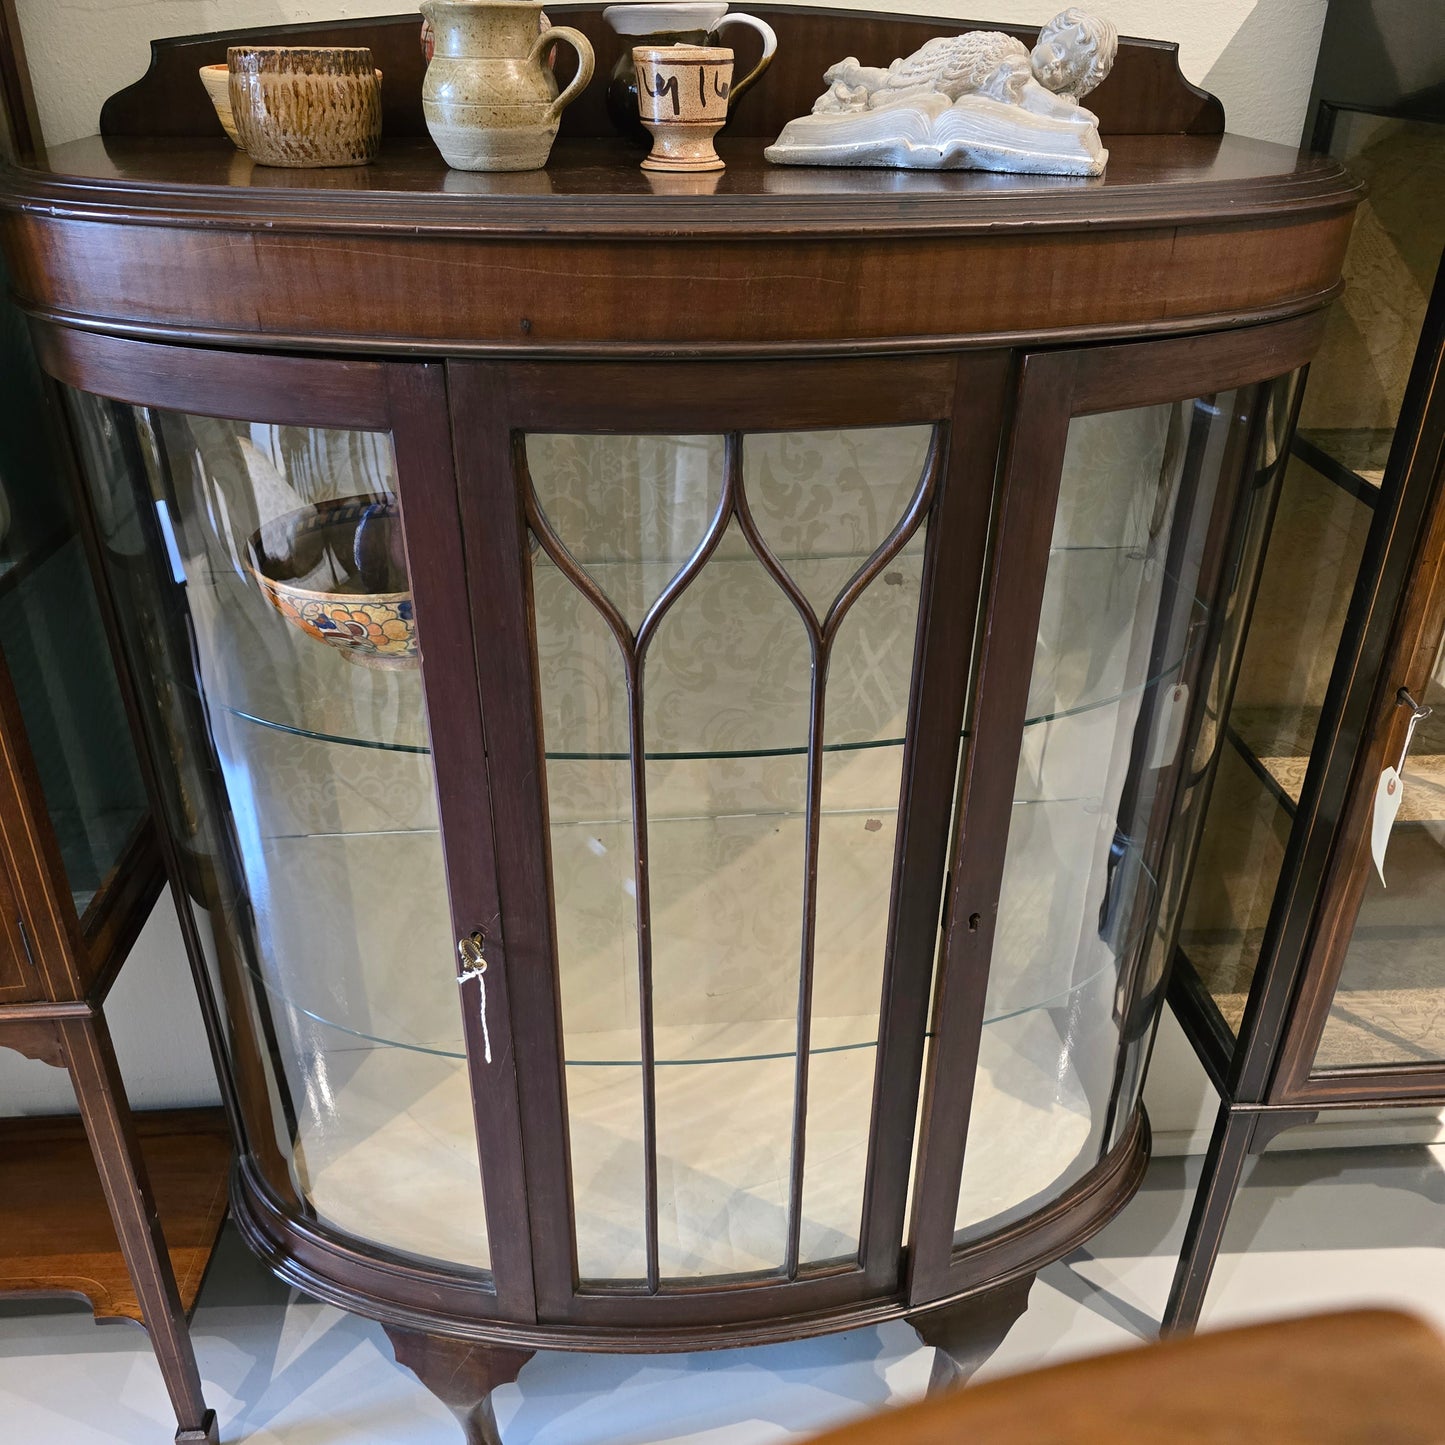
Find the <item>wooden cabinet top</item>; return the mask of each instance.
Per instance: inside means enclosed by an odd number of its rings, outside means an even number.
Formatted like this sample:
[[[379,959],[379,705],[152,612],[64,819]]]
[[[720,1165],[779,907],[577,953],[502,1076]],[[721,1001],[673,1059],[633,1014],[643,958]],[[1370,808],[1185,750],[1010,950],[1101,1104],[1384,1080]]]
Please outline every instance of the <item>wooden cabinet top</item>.
[[[1350,211],[1359,190],[1333,158],[1228,134],[1111,136],[1109,168],[1101,178],[873,169],[783,167],[763,160],[764,139],[723,136],[718,145],[727,170],[700,176],[656,176],[640,170],[636,149],[612,138],[559,139],[546,170],[502,174],[450,171],[426,138],[391,139],[372,166],[322,171],[287,171],[257,166],[223,139],[95,136],[52,149],[43,166],[0,172],[0,205],[78,219],[359,233],[404,230],[434,234],[683,238],[767,236],[984,235],[1001,231],[1130,228],[1148,224],[1213,225]]]
[[[615,354],[664,348],[721,354],[1068,341],[1217,327],[1293,314],[1320,304],[1334,292],[1358,187],[1333,159],[1227,134],[1218,102],[1179,76],[1174,46],[1124,39],[1114,72],[1092,97],[1111,156],[1103,178],[776,167],[761,155],[783,122],[812,105],[826,64],[848,52],[883,62],[960,22],[761,6],[780,34],[779,59],[718,142],[728,169],[705,177],[648,177],[634,150],[610,134],[597,81],[570,110],[546,170],[498,175],[449,171],[423,131],[419,98],[423,65],[414,16],[157,41],[148,75],[106,103],[100,136],[57,147],[24,167],[0,170],[0,229],[19,302],[35,315],[121,334],[268,347],[448,353]],[[288,171],[257,167],[222,137],[195,68],[224,57],[227,44],[255,37],[370,45],[384,74],[385,141],[377,164],[352,170]],[[548,7],[592,37],[602,75],[620,46],[593,5]]]

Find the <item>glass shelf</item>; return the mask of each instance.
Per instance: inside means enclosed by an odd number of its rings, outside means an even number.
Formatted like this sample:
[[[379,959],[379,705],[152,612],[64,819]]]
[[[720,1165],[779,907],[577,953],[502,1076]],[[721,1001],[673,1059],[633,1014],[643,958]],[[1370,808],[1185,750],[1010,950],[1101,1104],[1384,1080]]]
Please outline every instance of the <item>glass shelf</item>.
[[[249,968],[278,1007],[360,1043],[460,1059],[464,1057],[447,902],[440,881],[441,836],[437,830],[273,837],[264,846],[265,864],[248,868],[248,876],[270,884],[270,892],[251,897],[260,946],[271,960],[303,960],[341,926],[354,941],[347,968],[328,978],[273,962]],[[574,928],[579,915],[594,927],[585,952],[573,965],[594,975],[596,1004],[592,1017],[569,1020],[567,1065],[584,1068],[637,1067],[636,1000],[625,949],[632,899],[625,891],[621,906],[593,897],[573,898],[561,884],[559,932]],[[657,1020],[654,1055],[660,1068],[792,1058],[796,1042],[795,985],[786,979],[777,999],[790,998],[789,1011],[741,1022],[723,1017]],[[668,856],[692,860],[705,872],[737,844],[785,828],[802,831],[801,815],[780,813],[771,817],[654,819],[666,836]],[[1072,975],[1059,982],[1059,970],[1035,970],[1030,956],[1021,976],[1044,982],[1037,995],[1003,987],[989,1000],[987,1022],[1060,1006],[1079,988],[1115,970],[1113,955],[1099,948],[1085,969],[1065,959]],[[816,998],[810,1053],[820,1055],[877,1048],[877,1000],[860,995],[829,1012],[830,999]],[[1092,799],[1022,800],[1015,806],[1053,815],[1052,829],[1066,828],[1068,845],[1100,828]],[[892,846],[892,828],[869,832],[865,824],[879,813],[824,814],[825,846],[841,836],[859,853]],[[840,916],[835,939],[820,922],[819,959],[846,947],[858,912],[887,914],[885,897],[823,904],[819,914]],[[594,822],[558,828],[553,851],[559,859],[599,841],[604,829]],[[759,952],[740,988],[750,1000],[769,995],[775,960]],[[415,960],[408,989],[383,992],[367,982],[393,976],[400,958]],[[1023,950],[1030,919],[1002,920],[999,934],[1010,946]],[[384,862],[389,880],[387,889],[348,891],[344,880],[373,877]],[[718,960],[689,959],[693,972],[739,964],[722,938]],[[695,930],[703,938],[721,937],[722,926],[706,920]],[[658,993],[665,997],[667,958],[659,958]],[[842,876],[841,882],[877,876],[861,867]],[[775,888],[777,912],[791,901],[785,886]],[[767,914],[769,899],[757,900],[754,912]],[[1027,898],[1018,909],[1033,912]]]
[[[385,740],[322,730],[269,717],[217,700],[213,694],[206,704],[213,711],[218,709],[243,722],[283,734],[327,744],[423,756],[431,755],[428,744]],[[1025,729],[1115,706],[1179,675],[1187,663],[1199,636],[1199,628],[1190,628],[1183,652],[1152,676],[1114,691],[1043,710],[1031,710],[1024,722]],[[647,761],[695,761],[779,757],[806,757],[808,749],[805,743],[774,747],[691,750],[645,749]],[[847,753],[903,746],[901,729],[892,735],[846,741],[825,742],[820,749],[825,753]],[[545,756],[551,762],[629,762],[627,751],[573,751],[547,749]],[[193,685],[185,684],[191,693],[200,696]],[[961,740],[967,740],[968,732],[963,730]]]
[[[393,743],[321,732],[250,714],[236,708],[222,707],[236,719],[285,734],[324,743],[407,754],[430,756],[431,749],[426,745]],[[1028,728],[1116,705],[1178,675],[1187,660],[1187,655],[1134,687],[1071,708],[1027,717],[1023,725]],[[797,757],[807,756],[806,745],[790,747],[705,751],[645,751],[647,761],[702,761],[735,758]],[[821,745],[823,753],[846,753],[903,746],[904,737],[900,736]],[[593,761],[628,762],[628,752],[548,752],[544,755],[551,761]],[[966,740],[969,735],[965,729],[959,739]]]
[[[205,678],[205,706],[255,726],[327,744],[429,756],[419,671],[368,672],[280,619],[248,580],[222,571],[209,579],[211,596],[198,599],[213,626],[226,631],[225,671]],[[1182,652],[1142,681],[1131,678],[1127,652],[1101,653],[1094,641],[1099,630],[1124,634],[1140,597],[1158,589],[1167,574],[1152,557],[1131,547],[1055,547],[1050,555],[1067,569],[1066,583],[1050,596],[1058,615],[1051,621],[1049,651],[1037,657],[1025,726],[1032,727],[1089,710],[1106,708],[1179,674],[1197,640],[1198,627],[1186,630]],[[688,710],[713,695],[689,689],[680,692],[681,710],[669,715],[668,727],[692,746],[647,746],[649,761],[686,761],[807,756],[797,724],[799,698],[786,689],[750,711],[746,738],[733,745],[699,748],[694,744],[700,729]],[[842,753],[902,746],[912,649],[900,648],[882,653],[866,711],[831,716],[823,752]],[[619,737],[616,746],[547,747],[549,761],[627,761],[625,742]],[[728,568],[743,576],[751,558],[716,557],[695,584],[729,596]],[[903,555],[891,569],[904,583],[884,589],[902,599],[915,595],[922,555]],[[570,605],[571,584],[553,570],[542,586],[559,584],[555,607]],[[543,653],[544,697],[548,670],[567,666],[569,654]],[[864,558],[850,555],[840,576],[849,575]],[[558,728],[548,719],[547,738],[576,729]],[[616,700],[611,713],[624,718],[626,705]],[[1208,615],[1196,598],[1194,620]],[[886,613],[874,627],[886,628]]]
[[[1237,709],[1226,731],[1234,749],[1292,818],[1298,807],[1310,758],[1309,748],[1317,730],[1318,709]],[[1406,768],[1406,789],[1395,827],[1445,822],[1445,720],[1436,721],[1433,716],[1420,726]]]
[[[660,1027],[655,1031],[656,1067],[667,1068],[738,1064],[795,1058],[796,1033],[793,1022],[772,1020],[704,1028]],[[465,1053],[460,1043],[425,1042],[389,1037],[340,1024],[286,996],[275,984],[252,967],[251,971],[271,1000],[315,1023],[360,1043],[464,1061]],[[819,1017],[811,1032],[809,1057],[877,1049],[876,1019],[830,1019]],[[1003,1022],[1036,1011],[1046,1012],[1066,1007],[1075,993],[1117,972],[1111,960],[1060,993],[988,1014],[985,1025]],[[584,1036],[600,1057],[566,1057],[567,1068],[638,1068],[641,1059],[617,1056],[625,1051],[616,1044],[630,1036],[626,1030]],[[930,1029],[924,1037],[935,1037]]]
[[[1310,750],[1318,727],[1319,711],[1317,707],[1239,707],[1234,710],[1226,727],[1226,736],[1239,757],[1291,819],[1298,806],[1310,758]]]
[[[1293,444],[1295,453],[1323,476],[1372,508],[1378,501],[1394,433],[1389,429],[1312,428],[1299,430]]]

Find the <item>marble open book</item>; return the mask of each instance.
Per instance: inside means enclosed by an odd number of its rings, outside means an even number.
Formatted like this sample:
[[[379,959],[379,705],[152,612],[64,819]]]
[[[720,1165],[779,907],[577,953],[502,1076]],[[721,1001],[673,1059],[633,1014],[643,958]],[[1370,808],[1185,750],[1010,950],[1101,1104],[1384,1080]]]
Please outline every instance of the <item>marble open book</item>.
[[[1032,51],[1013,35],[983,30],[930,39],[919,50],[884,67],[863,65],[852,55],[830,67],[823,78],[828,87],[809,114],[789,122],[765,154],[772,163],[826,166],[886,166],[927,169],[964,169],[1092,176],[1103,173],[1109,154],[1100,141],[1097,118],[1078,102],[1109,74],[1118,47],[1114,26],[1071,7],[1041,29]]]
[[[964,96],[953,102],[939,94],[930,94],[907,106],[805,117],[790,123],[764,155],[779,164],[882,166],[925,169],[969,169],[1050,174],[1099,175],[1109,158],[1092,120],[1079,123],[1035,115],[1019,110],[1007,111],[983,97]]]

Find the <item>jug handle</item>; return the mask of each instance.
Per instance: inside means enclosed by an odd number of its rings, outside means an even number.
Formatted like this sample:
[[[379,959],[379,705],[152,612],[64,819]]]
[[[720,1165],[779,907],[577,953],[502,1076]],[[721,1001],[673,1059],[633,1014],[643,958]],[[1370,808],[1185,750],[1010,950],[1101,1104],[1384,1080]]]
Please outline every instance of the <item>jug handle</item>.
[[[743,13],[730,13],[723,16],[712,29],[709,35],[719,35],[729,27],[740,24],[758,32],[762,40],[762,52],[759,61],[747,75],[733,84],[728,104],[729,112],[738,99],[759,80],[774,58],[777,46],[776,34],[770,25],[755,16]]]
[[[550,45],[558,41],[564,41],[573,47],[578,56],[578,70],[573,79],[550,106],[548,113],[549,120],[555,120],[588,83],[594,72],[595,57],[591,44],[581,32],[571,27],[553,26],[543,31],[529,52],[528,64],[537,63]]]

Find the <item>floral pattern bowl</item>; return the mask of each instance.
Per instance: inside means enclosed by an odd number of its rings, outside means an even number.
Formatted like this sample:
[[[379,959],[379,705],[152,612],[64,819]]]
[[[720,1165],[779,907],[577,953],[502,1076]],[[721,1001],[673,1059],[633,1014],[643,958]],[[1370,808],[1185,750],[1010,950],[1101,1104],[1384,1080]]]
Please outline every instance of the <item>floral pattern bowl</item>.
[[[352,497],[319,502],[268,521],[251,537],[247,568],[272,607],[306,635],[338,649],[349,661],[373,668],[410,670],[419,664],[412,596],[408,589],[399,510],[394,498]]]

